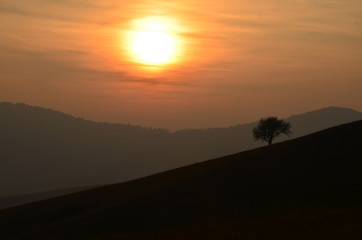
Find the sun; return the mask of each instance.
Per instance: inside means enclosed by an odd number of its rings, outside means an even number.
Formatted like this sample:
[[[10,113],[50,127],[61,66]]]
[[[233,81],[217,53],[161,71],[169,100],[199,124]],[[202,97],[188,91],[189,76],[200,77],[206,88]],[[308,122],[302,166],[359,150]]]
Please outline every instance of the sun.
[[[134,61],[147,65],[152,65],[159,66],[169,64],[176,61],[179,48],[179,40],[175,33],[175,27],[170,19],[158,18],[152,17],[154,18],[147,18],[135,20],[133,24],[133,29],[130,33],[128,48]]]
[[[132,46],[132,51],[140,62],[148,64],[163,64],[169,62],[175,53],[175,41],[171,35],[161,32],[152,31],[146,32],[139,32],[135,33]]]

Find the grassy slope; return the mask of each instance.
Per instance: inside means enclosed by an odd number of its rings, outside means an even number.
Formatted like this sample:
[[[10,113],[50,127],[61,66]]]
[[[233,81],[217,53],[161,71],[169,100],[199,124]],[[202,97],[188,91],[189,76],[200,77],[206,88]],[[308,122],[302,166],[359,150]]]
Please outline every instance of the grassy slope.
[[[333,212],[298,214],[251,219],[210,224],[187,226],[162,229],[104,236],[89,238],[89,240],[139,240],[143,239],[152,240],[195,240],[206,239],[210,240],[233,239],[238,240],[242,239],[253,240],[292,240],[296,239],[311,240],[318,240],[322,239],[335,240],[358,240],[362,238],[362,232],[361,228],[362,222],[362,208],[355,207],[347,209],[332,211]]]
[[[174,170],[129,182],[100,188],[6,210],[0,212],[0,238],[19,235],[15,239],[51,239],[88,238],[99,235],[101,239],[109,239],[103,236],[118,236],[122,239],[161,239],[200,239],[200,234],[208,239],[223,239],[227,234],[231,234],[230,239],[246,236],[250,239],[318,239],[319,235],[326,236],[332,232],[356,236],[361,233],[355,224],[362,224],[361,214],[362,198],[362,157],[361,146],[362,120],[326,130],[304,137],[271,146],[240,153]]]
[[[33,193],[31,194],[18,195],[0,198],[0,210],[29,203],[48,199],[77,192],[83,191],[87,189],[94,188],[94,186],[90,187],[90,186],[86,187],[71,188],[61,189],[57,189],[49,191]]]

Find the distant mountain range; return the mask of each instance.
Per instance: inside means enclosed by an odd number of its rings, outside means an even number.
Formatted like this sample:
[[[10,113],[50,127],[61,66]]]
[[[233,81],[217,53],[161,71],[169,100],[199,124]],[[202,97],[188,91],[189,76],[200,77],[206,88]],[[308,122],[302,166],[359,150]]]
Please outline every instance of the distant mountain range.
[[[130,180],[174,168],[262,146],[259,142],[253,142],[251,131],[257,122],[233,126],[226,128],[189,129],[171,133],[166,129],[155,129],[123,124],[100,123],[77,118],[54,110],[20,104],[15,104],[3,102],[0,106],[0,150],[1,154],[0,171],[0,197],[66,188],[105,184]],[[286,118],[293,126],[293,138],[301,136],[336,125],[362,119],[362,113],[350,109],[334,107],[322,109]]]
[[[361,145],[362,121],[357,121],[292,140],[199,163],[128,182],[101,187],[49,200],[0,211],[0,238],[6,240],[36,239],[41,240],[62,239],[113,240],[117,239],[128,240],[154,239],[161,240],[193,240],[206,239],[210,240],[239,239],[258,240],[263,239],[274,240],[306,239],[310,240],[325,239],[360,239],[362,235],[362,156]]]

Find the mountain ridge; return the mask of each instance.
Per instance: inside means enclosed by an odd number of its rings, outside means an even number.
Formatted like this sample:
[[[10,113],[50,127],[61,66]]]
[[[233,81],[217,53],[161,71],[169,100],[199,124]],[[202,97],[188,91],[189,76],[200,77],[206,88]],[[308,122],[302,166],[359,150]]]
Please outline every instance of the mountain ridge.
[[[199,129],[191,129],[171,133],[165,129],[153,129],[130,125],[99,123],[73,117],[63,113],[47,109],[36,107],[30,107],[24,104],[0,103],[0,126],[2,130],[0,137],[0,150],[3,156],[0,168],[0,197],[31,193],[55,189],[104,184],[125,181],[186,165],[261,146],[263,144],[253,141],[250,130],[255,126],[256,122],[243,125],[232,126],[227,128]],[[292,122],[293,137],[304,135],[331,126],[355,120],[362,119],[362,113],[351,110],[337,109],[331,109],[333,113],[329,115],[324,114],[322,120],[315,114],[298,122],[296,116]],[[286,139],[280,137],[279,142]]]

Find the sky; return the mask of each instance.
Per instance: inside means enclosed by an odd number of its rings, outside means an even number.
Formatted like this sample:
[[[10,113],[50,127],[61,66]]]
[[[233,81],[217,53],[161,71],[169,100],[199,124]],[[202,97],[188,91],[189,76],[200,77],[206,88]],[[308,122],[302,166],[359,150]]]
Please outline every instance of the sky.
[[[362,111],[362,0],[356,0],[211,0],[207,1],[183,0],[176,1],[162,0],[134,0],[130,1],[102,0],[0,0],[0,101],[20,102],[58,110],[75,116],[98,121],[128,123],[151,127],[160,127],[172,129],[218,127],[250,122],[269,115],[284,117],[330,106],[340,106]],[[157,64],[141,61],[135,52],[135,34],[142,30],[150,19],[160,19],[162,32],[173,38],[173,51],[165,63]],[[157,38],[155,44],[168,45]]]

